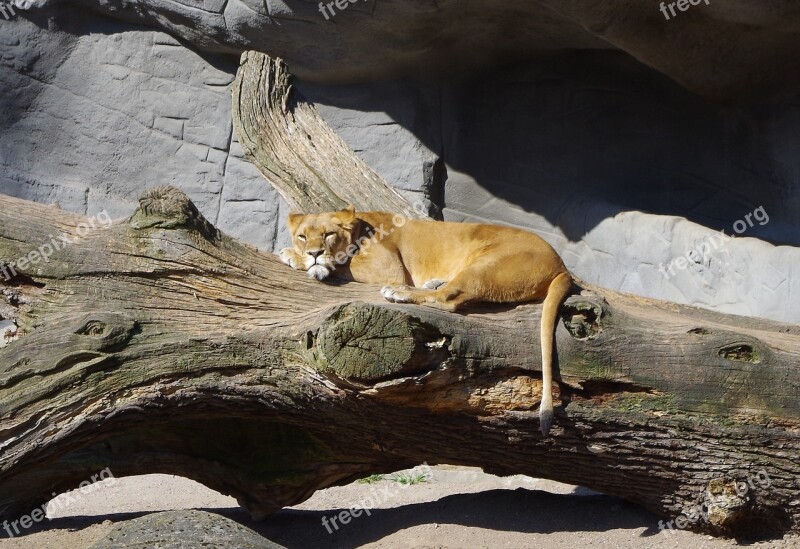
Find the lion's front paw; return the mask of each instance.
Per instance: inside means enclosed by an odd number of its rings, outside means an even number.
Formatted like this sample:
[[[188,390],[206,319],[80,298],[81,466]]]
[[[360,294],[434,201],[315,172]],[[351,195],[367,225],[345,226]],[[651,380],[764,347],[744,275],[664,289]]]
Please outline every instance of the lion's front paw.
[[[423,284],[422,288],[431,290],[435,290],[447,284],[447,282],[443,280],[437,279],[432,279],[427,281]]]
[[[413,301],[412,293],[408,286],[386,286],[381,289],[381,293],[386,300],[396,303],[412,303]]]
[[[280,250],[279,256],[282,262],[290,266],[291,268],[299,270],[304,268],[302,262],[297,254],[292,247],[288,247]]]
[[[330,274],[330,270],[322,265],[314,265],[308,269],[308,273],[310,277],[315,278],[320,281],[326,279]]]

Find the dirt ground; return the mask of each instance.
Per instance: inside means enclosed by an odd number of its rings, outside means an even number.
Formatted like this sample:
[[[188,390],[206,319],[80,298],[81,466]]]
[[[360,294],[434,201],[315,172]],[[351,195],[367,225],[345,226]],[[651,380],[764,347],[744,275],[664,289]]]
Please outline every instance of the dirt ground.
[[[257,524],[231,499],[186,479],[165,475],[150,475],[118,479],[58,510],[52,504],[48,511],[49,520],[11,539],[0,529],[0,549],[84,549],[105,535],[114,523],[156,511],[174,509],[204,509],[234,519],[289,549],[344,548],[554,548],[598,547],[617,548],[738,548],[738,543],[683,531],[660,530],[658,517],[624,501],[577,487],[521,476],[499,478],[474,469],[441,466],[416,470],[414,476],[427,474],[426,481],[404,485],[387,475],[384,479],[321,490],[305,503],[279,512]],[[746,545],[760,549],[800,547],[800,538],[794,537]],[[362,506],[370,512],[353,513],[347,524],[331,523],[344,509]]]

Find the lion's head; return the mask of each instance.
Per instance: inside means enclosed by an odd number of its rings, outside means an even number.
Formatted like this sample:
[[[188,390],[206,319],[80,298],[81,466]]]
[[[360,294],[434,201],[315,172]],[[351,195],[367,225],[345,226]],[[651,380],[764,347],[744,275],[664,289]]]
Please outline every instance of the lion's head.
[[[352,244],[356,221],[355,209],[352,205],[341,211],[305,215],[301,214],[289,213],[288,226],[292,236],[292,246],[294,250],[303,260],[305,269],[313,276],[320,280],[327,278],[336,267],[345,263],[352,254],[353,250]]]

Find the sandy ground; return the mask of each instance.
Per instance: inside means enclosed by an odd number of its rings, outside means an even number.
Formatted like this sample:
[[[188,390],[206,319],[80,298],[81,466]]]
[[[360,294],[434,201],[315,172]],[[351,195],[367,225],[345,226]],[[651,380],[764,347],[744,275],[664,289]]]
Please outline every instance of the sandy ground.
[[[321,490],[303,504],[280,511],[261,523],[255,523],[229,498],[186,479],[165,475],[150,475],[118,479],[58,510],[52,503],[48,511],[49,520],[10,540],[1,529],[0,549],[84,549],[105,535],[115,522],[137,517],[150,512],[173,509],[204,509],[234,519],[289,549],[312,548],[528,548],[532,547],[573,549],[577,547],[638,548],[738,548],[738,543],[683,531],[659,530],[659,518],[627,502],[572,486],[520,476],[502,478],[484,474],[480,470],[442,466],[429,469],[427,481],[407,486],[388,479]],[[369,515],[352,516],[347,524],[336,523],[338,530],[330,522],[343,511],[361,505],[370,509]],[[758,549],[800,547],[800,537],[747,545]]]

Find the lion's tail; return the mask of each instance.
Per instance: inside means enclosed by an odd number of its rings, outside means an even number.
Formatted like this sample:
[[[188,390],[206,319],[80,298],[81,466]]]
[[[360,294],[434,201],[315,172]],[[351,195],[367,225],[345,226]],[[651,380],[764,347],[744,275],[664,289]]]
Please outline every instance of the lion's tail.
[[[543,435],[547,436],[553,421],[552,378],[554,337],[560,306],[569,294],[573,283],[572,279],[568,273],[562,272],[554,278],[550,285],[543,303],[543,309],[541,319],[542,376],[542,395],[539,414],[540,422],[540,429]]]

